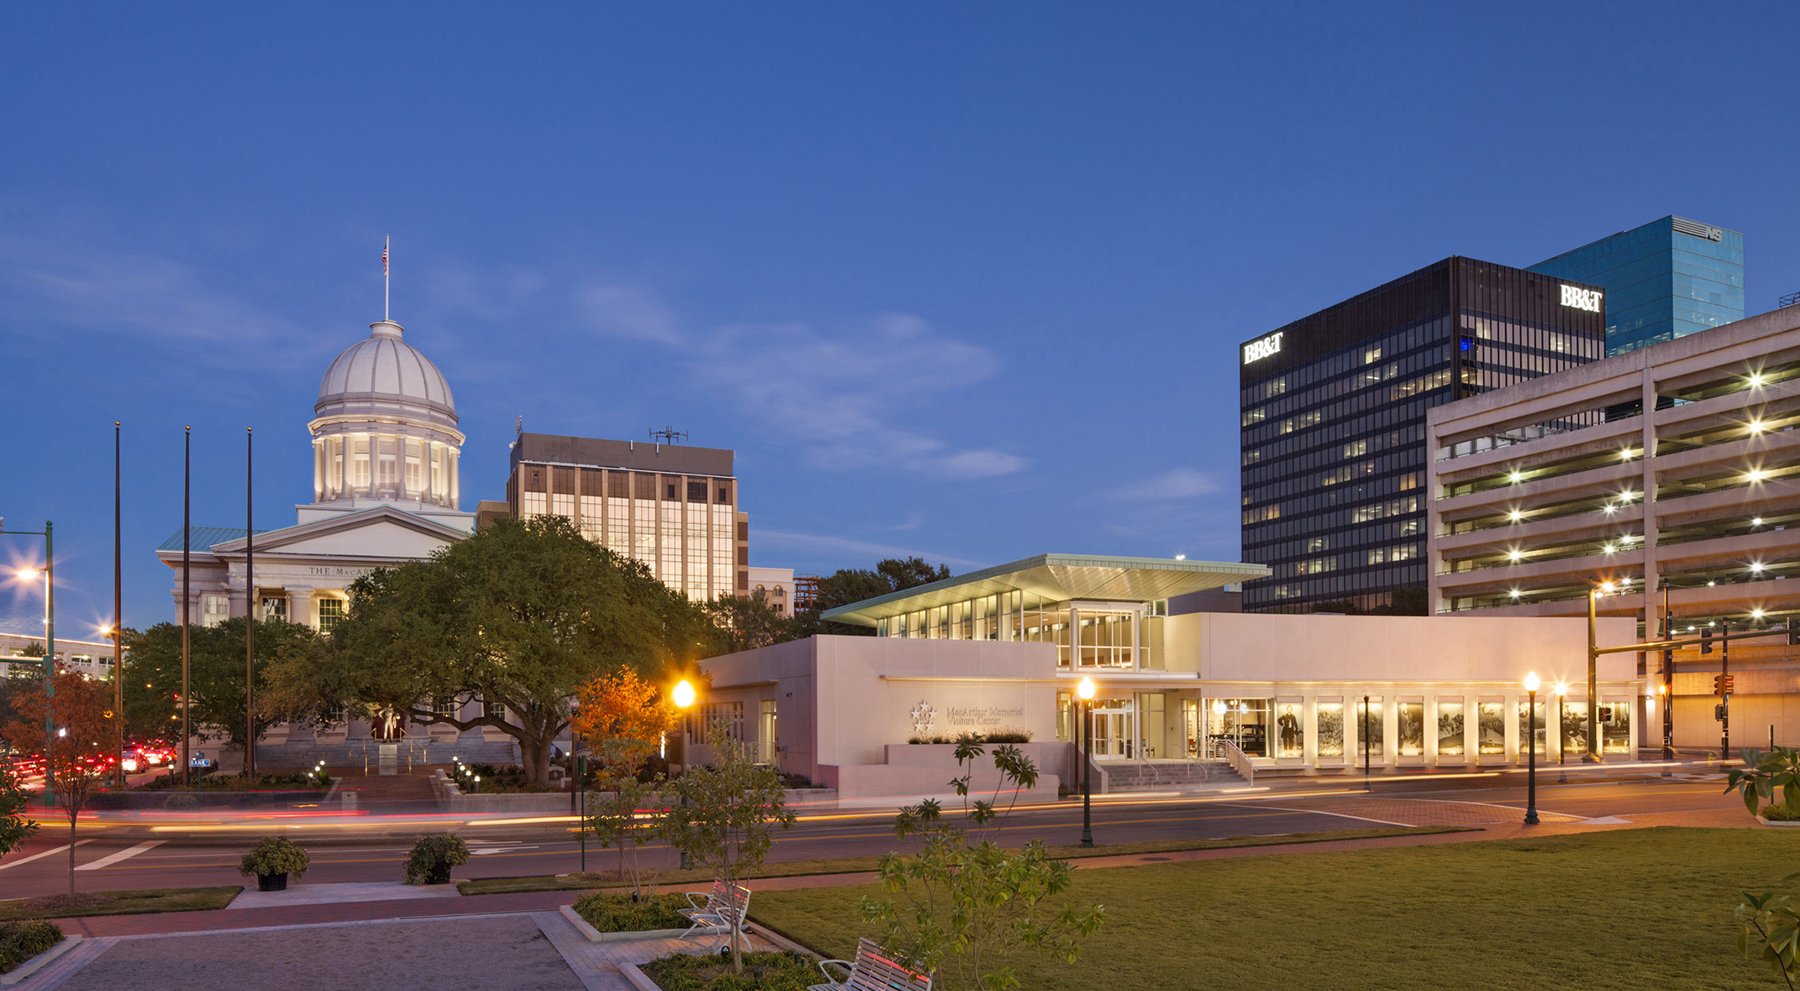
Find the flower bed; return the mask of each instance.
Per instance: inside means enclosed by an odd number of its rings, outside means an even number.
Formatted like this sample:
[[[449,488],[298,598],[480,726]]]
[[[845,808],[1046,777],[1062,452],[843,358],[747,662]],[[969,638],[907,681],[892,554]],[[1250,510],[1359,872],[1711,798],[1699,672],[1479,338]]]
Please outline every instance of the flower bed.
[[[665,991],[804,991],[824,978],[812,959],[795,953],[764,951],[743,954],[743,972],[735,973],[730,958],[712,954],[700,956],[679,954],[661,958],[642,965],[640,970]]]
[[[44,921],[15,921],[0,924],[0,973],[10,972],[31,958],[54,947],[64,939],[62,931],[55,924]]]
[[[630,933],[637,937],[653,933],[684,932],[691,926],[691,921],[677,911],[690,905],[686,898],[678,894],[647,895],[634,902],[628,895],[596,892],[579,899],[573,906],[574,912],[599,933]]]

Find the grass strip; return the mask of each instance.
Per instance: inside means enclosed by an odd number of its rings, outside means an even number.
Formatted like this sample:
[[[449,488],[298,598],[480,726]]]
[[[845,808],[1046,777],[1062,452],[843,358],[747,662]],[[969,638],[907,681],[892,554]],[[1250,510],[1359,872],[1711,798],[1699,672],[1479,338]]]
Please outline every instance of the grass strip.
[[[236,886],[142,889],[43,896],[28,898],[0,900],[0,921],[213,910],[225,908],[243,889]]]
[[[1351,830],[1221,838],[1146,841],[1093,847],[1059,846],[1048,848],[1051,855],[1066,860],[1252,847],[1262,847],[1478,831],[1478,827],[1448,826],[1422,826],[1418,827],[1385,827]],[[629,884],[615,871],[471,879],[457,882],[462,895],[476,895],[621,887]],[[767,878],[871,872],[879,867],[879,856],[805,860],[766,864],[746,876],[753,878]],[[646,878],[646,883],[660,885],[711,882],[712,876],[702,869],[662,871]]]
[[[1212,987],[1257,991],[1328,988],[1334,991],[1389,991],[1401,988],[1478,988],[1488,991],[1582,988],[1588,991],[1723,991],[1782,986],[1764,962],[1737,955],[1732,911],[1744,891],[1797,891],[1781,881],[1800,857],[1800,836],[1793,830],[1658,827],[1520,839],[1202,860],[1077,872],[1066,898],[1077,904],[1102,904],[1108,919],[1074,963],[1023,954],[1016,959],[1021,986],[1039,991],[1142,991],[1147,988]],[[854,952],[857,937],[872,934],[859,908],[863,899],[888,897],[878,884],[758,892],[751,921],[831,957]]]

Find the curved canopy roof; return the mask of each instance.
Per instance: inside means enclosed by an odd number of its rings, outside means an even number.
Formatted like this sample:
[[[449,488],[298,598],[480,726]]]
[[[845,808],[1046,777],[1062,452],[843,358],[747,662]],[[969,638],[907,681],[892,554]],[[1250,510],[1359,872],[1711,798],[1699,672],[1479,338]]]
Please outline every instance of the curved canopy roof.
[[[1045,554],[840,606],[822,613],[821,619],[852,625],[875,626],[879,620],[920,609],[1015,590],[1027,591],[1050,601],[1084,600],[1147,602],[1268,576],[1272,572],[1263,565],[1117,556]]]

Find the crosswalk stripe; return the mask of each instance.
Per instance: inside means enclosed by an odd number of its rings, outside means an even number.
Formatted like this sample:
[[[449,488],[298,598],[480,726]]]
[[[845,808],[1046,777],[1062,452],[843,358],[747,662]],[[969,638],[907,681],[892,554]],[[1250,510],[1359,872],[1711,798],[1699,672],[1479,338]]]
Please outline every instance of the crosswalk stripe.
[[[145,852],[167,841],[153,839],[88,863],[77,866],[75,870],[82,871],[102,869]]]
[[[59,853],[67,851],[70,846],[65,844],[33,855],[0,864],[0,870],[11,868]],[[92,841],[88,838],[76,841],[75,846],[83,845]]]

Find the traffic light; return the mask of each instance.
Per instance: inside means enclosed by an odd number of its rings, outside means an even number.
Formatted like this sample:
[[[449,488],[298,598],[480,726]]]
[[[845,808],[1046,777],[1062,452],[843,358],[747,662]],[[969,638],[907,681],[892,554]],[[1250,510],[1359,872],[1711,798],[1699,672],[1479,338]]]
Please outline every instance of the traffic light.
[[[1720,696],[1728,696],[1734,693],[1735,675],[1723,674],[1716,674],[1714,678],[1714,689],[1713,694]]]
[[[1715,704],[1714,715],[1715,721],[1723,722],[1725,715],[1725,708],[1724,704]]]
[[[1700,654],[1711,654],[1713,650],[1712,642],[1714,634],[1712,630],[1709,628],[1701,632]]]
[[[1787,632],[1787,641],[1790,646],[1800,646],[1800,618],[1790,616],[1787,622],[1786,628]]]

